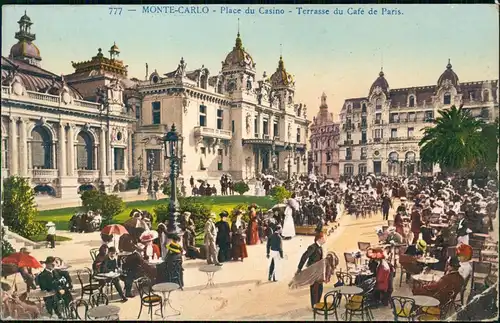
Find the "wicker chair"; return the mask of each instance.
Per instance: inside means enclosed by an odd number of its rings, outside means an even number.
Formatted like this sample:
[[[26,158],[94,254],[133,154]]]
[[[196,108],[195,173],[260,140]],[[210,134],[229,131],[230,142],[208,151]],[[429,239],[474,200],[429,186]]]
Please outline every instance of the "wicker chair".
[[[91,296],[94,292],[99,290],[101,286],[97,283],[93,283],[93,275],[91,269],[90,269],[86,267],[84,269],[78,270],[77,271],[77,276],[81,286],[81,299],[86,294],[90,295],[89,296],[89,301]],[[88,284],[84,284],[85,277],[88,277]]]
[[[143,306],[148,307],[148,312],[150,315],[152,321],[153,319],[153,307],[159,306],[161,311],[161,317],[163,317],[163,300],[161,296],[153,293],[152,290],[152,285],[150,280],[146,277],[142,277],[135,281],[137,288],[139,292],[141,304],[139,313],[137,319],[139,319],[141,315]]]
[[[99,252],[99,248],[93,248],[89,250],[90,254],[90,255],[92,259],[92,262],[96,262],[95,261]]]
[[[408,322],[412,320],[415,314],[415,302],[412,298],[399,296],[393,296],[390,298],[390,302],[394,318],[394,321],[398,321],[399,318],[403,318],[408,320]]]
[[[344,255],[345,260],[346,264],[346,267],[347,271],[356,266],[355,265],[356,261],[354,256],[349,252],[345,252]]]
[[[323,298],[323,302],[316,303],[313,307],[313,316],[315,321],[316,315],[319,314],[324,316],[324,320],[327,321],[329,315],[334,314],[337,321],[338,321],[338,315],[337,310],[340,304],[342,295],[337,291],[332,291],[325,294]]]
[[[473,239],[469,239],[469,245],[473,248],[482,249],[484,245],[485,241],[486,240],[480,240],[475,238]]]
[[[348,273],[340,271],[338,272],[336,272],[337,281],[341,283],[345,286],[353,286],[355,282],[355,277],[354,277]]]
[[[471,290],[472,291],[474,291],[478,289],[482,289],[482,287],[484,284],[487,277],[491,272],[492,264],[487,262],[474,262],[473,261],[472,266]]]
[[[91,307],[95,307],[103,305],[108,305],[109,303],[109,299],[106,294],[102,293],[95,293],[97,294],[92,294],[90,298],[90,305]]]

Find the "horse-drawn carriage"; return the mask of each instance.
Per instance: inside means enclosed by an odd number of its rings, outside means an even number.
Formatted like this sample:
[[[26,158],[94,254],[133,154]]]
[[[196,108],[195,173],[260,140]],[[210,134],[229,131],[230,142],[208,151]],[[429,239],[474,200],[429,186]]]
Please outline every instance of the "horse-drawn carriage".
[[[69,221],[69,227],[71,232],[94,232],[99,230],[102,222],[102,218],[100,213],[95,213],[92,211],[85,212],[79,211],[73,215]]]

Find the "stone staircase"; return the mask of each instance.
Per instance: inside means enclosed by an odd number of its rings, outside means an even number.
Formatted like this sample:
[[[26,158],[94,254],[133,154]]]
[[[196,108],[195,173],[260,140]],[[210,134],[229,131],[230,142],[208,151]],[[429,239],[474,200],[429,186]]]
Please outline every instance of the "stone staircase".
[[[10,231],[7,226],[3,226],[5,233],[4,239],[9,242],[16,251],[19,251],[21,248],[26,247],[30,247],[33,249],[39,249],[45,246],[45,242],[34,242],[24,237],[23,237],[16,233]]]

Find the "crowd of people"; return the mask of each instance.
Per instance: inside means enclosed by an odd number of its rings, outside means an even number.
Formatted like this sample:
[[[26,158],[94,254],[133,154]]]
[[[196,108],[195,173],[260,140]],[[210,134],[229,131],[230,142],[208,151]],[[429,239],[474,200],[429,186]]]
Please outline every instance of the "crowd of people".
[[[322,300],[323,286],[334,274],[339,261],[335,253],[328,253],[324,258],[323,247],[326,238],[323,227],[340,219],[342,206],[346,214],[356,219],[379,216],[387,222],[386,226],[376,229],[380,245],[361,248],[352,258],[366,258],[367,274],[355,278],[352,283],[362,287],[372,306],[389,306],[394,287],[395,273],[398,268],[404,269],[406,282],[410,281],[412,276],[432,270],[443,272],[440,280],[427,284],[416,284],[412,289],[413,295],[427,295],[438,299],[443,304],[449,301],[451,296],[461,292],[472,274],[471,257],[467,256],[473,233],[487,234],[492,231],[498,205],[497,183],[492,180],[479,186],[458,178],[425,178],[418,174],[408,177],[378,177],[370,174],[348,177],[341,183],[317,178],[313,175],[297,177],[283,184],[291,191],[291,197],[283,204],[264,212],[253,203],[245,210],[235,210],[233,215],[225,211],[217,215],[212,213],[204,226],[203,248],[196,246],[195,214],[186,211],[181,215],[180,226],[183,232],[181,237],[167,234],[168,222],[159,223],[157,230],[146,229],[138,235],[122,234],[117,245],[105,238],[93,260],[93,275],[116,272],[120,274],[108,280],[99,280],[100,290],[108,283],[113,285],[123,302],[134,296],[132,285],[139,277],[147,277],[152,283],[173,282],[184,288],[184,259],[204,259],[209,264],[221,266],[228,261],[243,261],[248,257],[247,246],[266,243],[266,255],[269,259],[268,281],[278,281],[282,279],[279,262],[284,258],[283,241],[294,238],[296,226],[313,226],[315,234],[314,241],[302,255],[290,288],[310,285],[310,301],[313,308]],[[47,257],[43,271],[35,277],[27,268],[19,269],[29,288],[56,292],[45,299],[46,312],[61,316],[58,304],[61,300],[67,305],[71,300],[72,279],[63,271],[57,270],[54,257]],[[2,285],[3,301],[10,306],[22,302],[24,308],[36,317],[41,310],[32,304],[21,300],[14,294],[6,294],[7,287]],[[216,194],[215,187],[203,182],[197,187],[192,176],[189,185],[200,195]],[[231,176],[223,175],[220,181],[223,196],[233,192]],[[267,195],[275,183],[268,176],[261,181]],[[350,283],[337,274],[337,286]],[[426,264],[420,260],[427,257],[435,258],[436,262]],[[248,214],[248,222],[242,218]],[[450,254],[450,247],[456,251]]]

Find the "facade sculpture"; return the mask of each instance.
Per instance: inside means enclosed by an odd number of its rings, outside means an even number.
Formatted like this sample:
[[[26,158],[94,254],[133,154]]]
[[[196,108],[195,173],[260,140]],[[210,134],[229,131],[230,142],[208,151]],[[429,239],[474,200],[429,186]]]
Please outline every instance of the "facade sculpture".
[[[418,172],[430,174],[438,170],[437,166],[424,164],[420,162],[418,143],[423,135],[422,128],[432,125],[431,121],[438,115],[438,110],[454,105],[458,106],[463,104],[463,108],[468,109],[475,116],[487,122],[494,122],[494,116],[498,116],[498,80],[489,80],[470,82],[460,82],[457,75],[453,70],[449,61],[445,70],[439,78],[436,85],[422,86],[407,88],[390,89],[383,70],[371,87],[367,97],[346,99],[340,114],[341,125],[340,140],[340,170],[342,174],[355,174],[365,173],[386,174],[394,176],[412,174]]]

